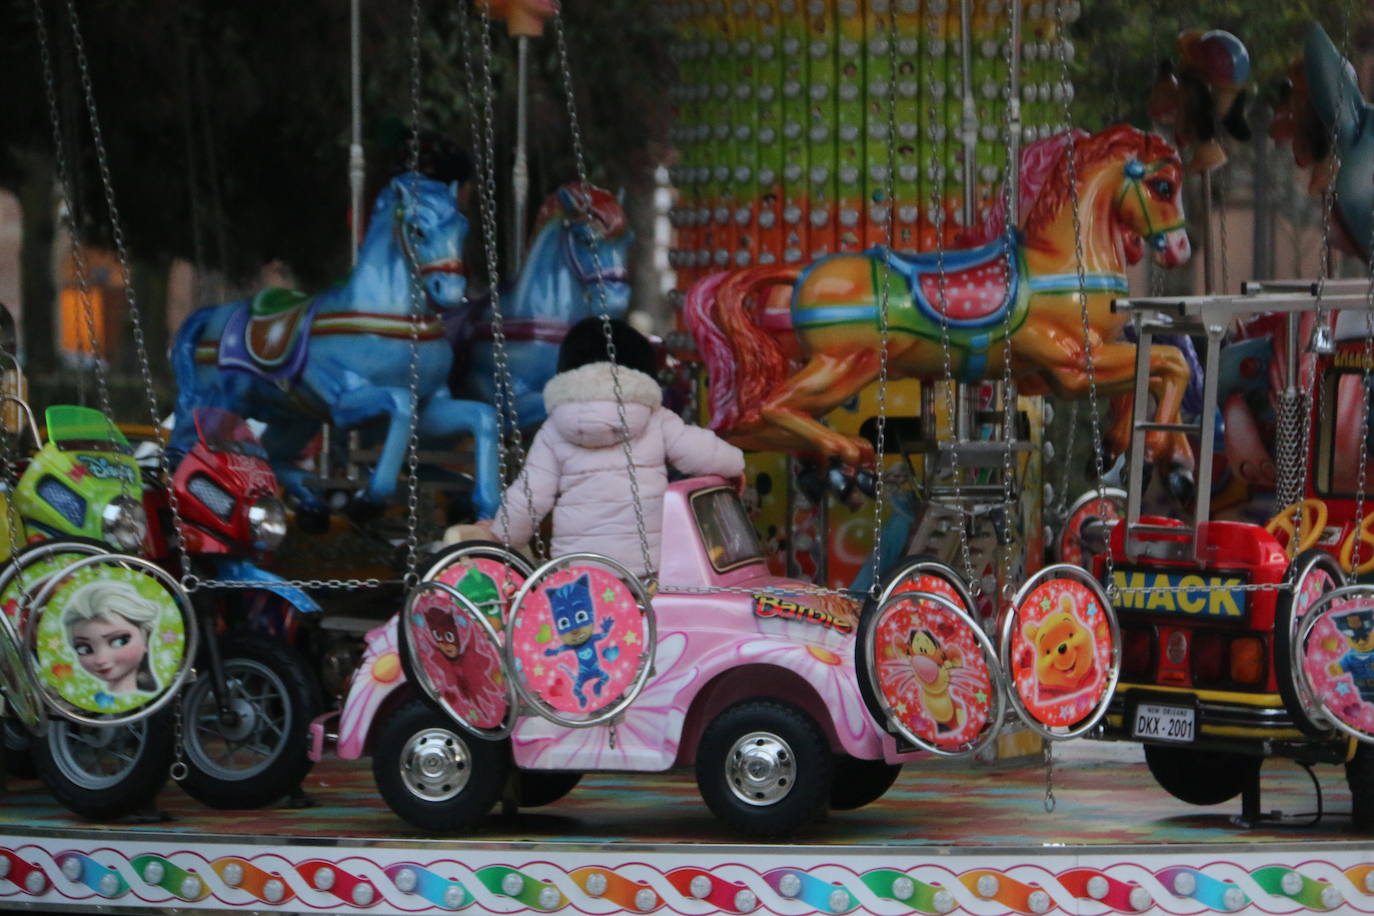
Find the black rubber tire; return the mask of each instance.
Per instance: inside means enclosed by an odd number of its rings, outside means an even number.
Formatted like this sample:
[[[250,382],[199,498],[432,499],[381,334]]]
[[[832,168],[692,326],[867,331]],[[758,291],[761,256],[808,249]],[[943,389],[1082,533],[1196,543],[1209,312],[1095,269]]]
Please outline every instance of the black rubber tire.
[[[425,701],[413,698],[399,706],[388,716],[376,738],[372,761],[374,778],[381,796],[398,816],[419,829],[435,833],[457,833],[469,830],[488,814],[502,794],[510,764],[509,741],[485,741],[466,732]],[[456,776],[466,776],[466,782],[452,796],[437,799],[428,797],[413,789],[407,778],[415,780],[414,751],[419,747],[435,747],[437,743],[455,756]],[[448,787],[436,780],[435,789],[442,793]]]
[[[1374,745],[1362,742],[1357,745],[1354,756],[1346,763],[1346,776],[1352,799],[1352,825],[1355,830],[1364,833],[1374,833]]]
[[[752,836],[777,836],[787,834],[825,815],[834,773],[834,756],[824,732],[811,717],[794,705],[776,700],[746,700],[727,708],[706,727],[699,744],[695,763],[698,788],[703,799],[713,813],[735,831]],[[748,787],[741,784],[732,787],[728,769],[735,746],[755,732],[780,741],[785,750],[776,756],[780,765],[784,763],[792,770],[777,798],[759,803],[748,803],[735,793],[747,794]]]
[[[563,798],[579,784],[583,774],[574,772],[552,772],[523,770],[517,772],[515,785],[517,805],[521,807],[539,807],[551,804]]]
[[[1257,775],[1263,763],[1263,757],[1220,751],[1211,751],[1147,744],[1144,748],[1146,761],[1152,775],[1158,784],[1174,797],[1193,805],[1214,805],[1229,801],[1241,793],[1249,780]]]
[[[34,740],[17,720],[7,717],[0,720],[0,739],[3,743],[3,773],[16,779],[29,780],[38,778],[37,770],[33,760],[31,750]]]
[[[880,759],[863,759],[840,753],[834,759],[834,773],[829,800],[830,809],[842,811],[861,808],[881,798],[893,786],[903,767],[899,764],[890,764]]]
[[[251,633],[225,639],[222,649],[224,670],[231,697],[243,679],[270,687],[274,698],[252,702],[259,723],[271,719],[281,723],[281,734],[265,739],[271,742],[265,759],[249,765],[219,764],[214,758],[224,739],[218,719],[208,665],[201,668],[205,673],[183,692],[183,745],[187,774],[180,784],[187,794],[209,807],[228,810],[261,808],[297,791],[313,764],[309,756],[309,725],[322,712],[320,693],[303,657],[288,646]]]
[[[116,773],[99,774],[89,765],[111,759],[82,738],[93,733],[93,728],[54,718],[49,722],[46,736],[34,737],[32,755],[36,770],[56,800],[69,810],[87,819],[99,821],[114,820],[145,810],[152,805],[168,778],[174,750],[171,715],[165,710],[131,725],[114,726],[112,730],[118,733],[103,740],[128,742],[133,751],[127,766]]]

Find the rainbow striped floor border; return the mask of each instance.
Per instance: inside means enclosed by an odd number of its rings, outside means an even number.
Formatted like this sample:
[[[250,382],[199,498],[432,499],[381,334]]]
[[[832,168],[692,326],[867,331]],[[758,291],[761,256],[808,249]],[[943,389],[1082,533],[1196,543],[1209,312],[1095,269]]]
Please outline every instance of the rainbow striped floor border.
[[[547,808],[491,817],[476,834],[462,839],[420,837],[395,818],[377,797],[367,765],[328,763],[315,768],[307,787],[316,807],[248,812],[206,811],[170,787],[160,800],[166,821],[93,826],[70,819],[33,783],[12,783],[0,803],[0,908],[307,913],[673,913],[879,914],[1374,913],[1374,840],[1348,832],[1349,796],[1338,767],[1318,769],[1326,816],[1315,826],[1236,827],[1239,804],[1197,809],[1171,799],[1154,785],[1135,746],[1080,743],[1060,748],[1053,774],[1055,810],[1046,811],[1046,774],[1043,765],[977,769],[943,762],[912,766],[884,799],[860,811],[837,813],[785,844],[741,843],[717,824],[698,799],[691,775],[590,776],[565,799]],[[1289,763],[1266,767],[1264,808],[1313,812],[1317,798],[1307,774]]]

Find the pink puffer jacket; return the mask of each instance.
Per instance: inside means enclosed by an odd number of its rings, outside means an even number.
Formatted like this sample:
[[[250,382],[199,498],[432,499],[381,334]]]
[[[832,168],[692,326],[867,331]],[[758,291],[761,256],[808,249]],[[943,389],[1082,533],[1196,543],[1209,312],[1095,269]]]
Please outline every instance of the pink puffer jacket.
[[[543,390],[548,417],[534,439],[519,477],[507,490],[492,527],[493,537],[522,547],[551,508],[554,512],[552,556],[589,551],[609,556],[640,575],[646,574],[636,523],[636,510],[622,438],[622,422],[615,397],[610,362],[593,363],[554,376]],[[656,381],[643,373],[623,367],[617,369],[650,557],[657,568],[662,532],[662,500],[668,484],[667,464],[688,475],[740,476],[744,469],[743,453],[707,430],[687,424],[661,404],[661,391]]]

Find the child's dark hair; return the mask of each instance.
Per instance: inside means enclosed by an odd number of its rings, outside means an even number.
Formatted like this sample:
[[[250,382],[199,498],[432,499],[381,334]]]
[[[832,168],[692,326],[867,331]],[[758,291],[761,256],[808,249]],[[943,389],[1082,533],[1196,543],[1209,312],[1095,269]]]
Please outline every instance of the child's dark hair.
[[[560,373],[593,363],[611,361],[607,349],[602,318],[594,316],[581,320],[569,330],[560,348],[557,369]],[[611,336],[615,351],[615,361],[618,365],[641,372],[652,377],[656,376],[657,361],[651,342],[627,322],[620,319],[611,319]]]

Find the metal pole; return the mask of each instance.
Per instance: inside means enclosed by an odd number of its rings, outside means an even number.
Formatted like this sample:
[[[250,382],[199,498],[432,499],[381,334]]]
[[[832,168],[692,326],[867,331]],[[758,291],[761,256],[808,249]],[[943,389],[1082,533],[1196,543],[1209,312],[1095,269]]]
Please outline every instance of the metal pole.
[[[516,143],[512,172],[513,208],[512,242],[510,249],[513,274],[518,275],[522,267],[524,251],[524,238],[529,188],[529,177],[527,159],[528,85],[528,65],[529,37],[521,34],[517,39],[518,62]]]
[[[1211,173],[1203,170],[1201,178],[1202,209],[1204,225],[1203,235],[1204,239],[1204,289],[1206,294],[1210,295],[1215,293],[1214,277],[1214,259],[1212,216],[1212,192]]]
[[[352,264],[356,265],[362,234],[365,163],[362,142],[362,115],[360,47],[360,0],[351,0],[350,8],[351,20],[351,83],[352,105],[351,140],[349,152],[350,210],[350,247],[352,255]]]
[[[971,0],[960,0],[961,34],[960,38],[962,101],[961,141],[964,152],[962,167],[963,195],[962,210],[962,226],[966,229],[974,224],[976,197],[976,176],[977,118],[972,81],[972,45]]]

